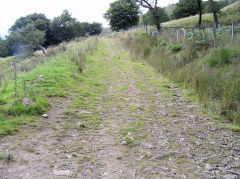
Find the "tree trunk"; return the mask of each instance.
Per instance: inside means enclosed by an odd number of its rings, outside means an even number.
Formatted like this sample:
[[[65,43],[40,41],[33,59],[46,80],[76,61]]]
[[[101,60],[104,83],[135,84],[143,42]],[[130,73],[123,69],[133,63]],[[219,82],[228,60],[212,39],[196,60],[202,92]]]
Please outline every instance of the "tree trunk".
[[[154,20],[155,24],[155,25],[159,33],[161,31],[160,18],[157,11],[157,7],[156,7],[151,10]]]
[[[216,26],[217,29],[218,27],[218,20],[217,13],[215,12],[213,12],[214,22]]]
[[[202,1],[201,0],[197,0],[198,5],[199,15],[198,25],[197,25],[199,29],[201,27],[202,19]]]
[[[218,26],[218,20],[217,11],[216,7],[213,6],[215,6],[213,0],[209,0],[211,8],[212,14],[213,12],[214,22],[216,26],[217,29]]]

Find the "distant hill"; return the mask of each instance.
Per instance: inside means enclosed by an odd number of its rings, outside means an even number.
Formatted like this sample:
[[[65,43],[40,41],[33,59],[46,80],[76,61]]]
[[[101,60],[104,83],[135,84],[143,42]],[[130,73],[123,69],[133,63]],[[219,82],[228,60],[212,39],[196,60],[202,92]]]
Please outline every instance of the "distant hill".
[[[220,11],[222,11],[220,15],[219,16],[219,23],[223,24],[224,25],[230,25],[232,22],[233,21],[236,23],[240,23],[240,17],[239,19],[240,13],[240,2],[238,1],[234,3],[227,6]],[[198,21],[198,15],[196,15],[194,16],[188,17],[176,20],[173,20],[162,24],[163,27],[195,27]],[[203,17],[202,26],[206,26],[207,27],[212,26],[213,23],[213,19],[212,14],[204,14]]]
[[[165,7],[164,8],[168,15],[170,16],[175,8],[176,6],[176,4],[171,4]]]

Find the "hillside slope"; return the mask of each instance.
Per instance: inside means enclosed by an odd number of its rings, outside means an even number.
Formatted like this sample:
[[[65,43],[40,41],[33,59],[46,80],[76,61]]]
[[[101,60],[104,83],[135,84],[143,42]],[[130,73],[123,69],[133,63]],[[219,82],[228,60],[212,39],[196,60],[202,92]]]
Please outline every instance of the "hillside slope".
[[[226,7],[221,10],[222,12],[219,16],[219,23],[223,24],[224,25],[229,25],[234,21],[235,23],[239,23],[240,21],[239,15],[240,15],[239,9],[240,7],[240,2],[238,1]],[[173,20],[162,24],[162,26],[166,28],[173,27],[179,27],[179,28],[183,27],[188,28],[195,27],[198,22],[198,15],[196,15],[194,16],[188,17],[176,20]],[[211,27],[213,26],[213,19],[212,14],[204,14],[203,17],[202,26]]]

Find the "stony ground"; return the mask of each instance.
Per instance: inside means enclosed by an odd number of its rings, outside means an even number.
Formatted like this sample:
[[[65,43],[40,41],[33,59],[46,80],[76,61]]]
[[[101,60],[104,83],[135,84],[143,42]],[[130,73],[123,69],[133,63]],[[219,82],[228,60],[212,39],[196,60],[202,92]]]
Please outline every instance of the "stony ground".
[[[52,105],[48,119],[39,119],[38,127],[26,129],[13,136],[8,136],[0,139],[0,152],[9,155],[0,161],[0,179],[81,178],[97,179],[103,178],[110,179],[125,178],[129,179],[138,178],[222,178],[230,179],[240,178],[240,136],[222,127],[219,122],[213,120],[202,112],[198,105],[188,100],[179,88],[169,82],[147,65],[140,63],[132,62],[127,52],[111,40],[102,40],[109,52],[101,59],[102,65],[108,68],[105,80],[105,91],[96,96],[94,101],[87,97],[81,98],[87,104],[95,107],[81,108],[75,99],[80,97],[77,93],[68,98],[51,99]],[[85,119],[99,122],[90,123]]]

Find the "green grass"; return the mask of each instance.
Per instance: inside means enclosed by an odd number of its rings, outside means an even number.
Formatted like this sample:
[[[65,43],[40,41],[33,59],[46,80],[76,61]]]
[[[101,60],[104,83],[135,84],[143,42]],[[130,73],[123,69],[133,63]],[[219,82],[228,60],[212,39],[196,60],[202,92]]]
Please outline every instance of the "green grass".
[[[96,49],[97,39],[89,39],[79,43],[74,42],[70,42],[67,46],[67,50],[59,53],[54,56],[48,57],[51,58],[41,65],[37,65],[36,68],[28,72],[19,72],[17,81],[18,87],[18,97],[14,97],[14,81],[10,80],[9,84],[5,90],[3,86],[0,89],[1,92],[0,97],[0,111],[2,115],[0,119],[0,135],[8,135],[12,134],[26,125],[31,125],[32,122],[36,117],[48,112],[50,105],[49,97],[57,97],[64,98],[72,95],[74,91],[78,90],[83,80],[87,81],[88,79],[87,74],[83,74],[84,71],[81,65],[85,64],[86,59],[85,55],[80,55],[80,49],[89,53],[89,54],[94,52],[88,49],[93,46],[92,50]],[[31,105],[22,105],[22,100],[24,95],[33,100],[35,104]],[[37,78],[38,80],[39,75],[44,75],[44,83],[38,83]],[[102,86],[99,82],[92,84],[97,87]],[[88,63],[91,63],[91,56],[87,54],[88,56]],[[23,80],[27,81],[25,89],[23,86]],[[83,63],[79,64],[82,58]],[[81,67],[81,70],[78,69]]]
[[[219,16],[219,23],[226,25],[230,25],[234,20],[237,23],[239,23],[239,16],[238,7],[240,6],[240,2],[236,2],[226,7],[221,10],[222,12]],[[163,27],[177,27],[181,28],[183,27],[187,28],[196,27],[196,26],[198,22],[198,15],[194,16],[184,18],[177,20],[173,20],[162,24]],[[204,14],[202,17],[202,26],[211,27],[212,27],[213,23],[213,18],[212,14]]]
[[[138,30],[133,33],[129,33],[127,38],[121,42],[127,48],[136,61],[147,63],[155,68],[157,72],[159,72],[171,79],[171,82],[177,83],[179,87],[184,87],[192,100],[197,101],[206,107],[207,111],[211,111],[211,115],[215,118],[223,118],[231,121],[239,125],[240,123],[240,92],[240,78],[239,74],[240,66],[239,60],[240,56],[240,49],[237,45],[233,47],[227,42],[224,43],[227,31],[223,29],[219,31],[218,38],[219,42],[223,42],[219,44],[219,48],[214,49],[204,45],[200,47],[196,39],[202,38],[201,33],[197,32],[194,39],[189,39],[183,43],[183,47],[180,52],[174,53],[169,52],[169,47],[178,43],[175,38],[170,36],[166,31],[159,37],[142,36],[143,32],[139,31],[139,38],[137,34]],[[167,94],[171,95],[168,88],[164,83],[157,79],[153,71],[148,69],[149,65],[142,65],[140,62],[133,66],[139,74],[143,73],[148,82],[153,84]],[[162,41],[166,41],[168,45],[166,46],[158,46]],[[150,53],[146,56],[145,55],[144,49],[150,49]],[[207,41],[211,42],[212,37],[208,37]],[[179,114],[173,114],[176,118]],[[135,39],[130,42],[129,39]],[[122,40],[124,37],[120,35]]]

